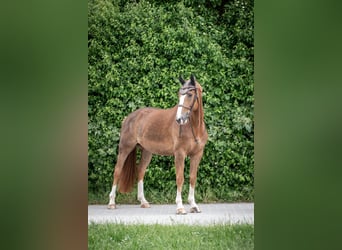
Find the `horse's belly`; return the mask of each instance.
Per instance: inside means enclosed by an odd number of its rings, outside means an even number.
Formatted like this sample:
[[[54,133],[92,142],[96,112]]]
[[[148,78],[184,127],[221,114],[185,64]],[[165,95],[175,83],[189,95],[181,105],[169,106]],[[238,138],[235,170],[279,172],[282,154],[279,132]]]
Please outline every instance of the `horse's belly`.
[[[170,156],[168,155],[173,155],[173,145],[160,141],[149,140],[147,141],[138,142],[143,148],[150,152],[154,154],[161,155]]]

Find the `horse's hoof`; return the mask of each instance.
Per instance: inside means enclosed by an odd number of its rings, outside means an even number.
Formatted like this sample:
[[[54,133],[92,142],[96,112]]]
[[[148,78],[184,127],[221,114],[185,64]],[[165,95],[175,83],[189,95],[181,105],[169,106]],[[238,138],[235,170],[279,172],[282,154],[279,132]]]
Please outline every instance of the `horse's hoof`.
[[[184,208],[181,208],[177,209],[177,210],[176,214],[179,215],[186,215],[187,213],[185,209]]]
[[[190,213],[201,213],[201,210],[197,207],[193,207],[190,209]]]
[[[114,204],[109,204],[107,208],[110,209],[116,209],[116,205]]]
[[[141,208],[150,208],[150,204],[148,203],[143,203],[142,205],[141,203]]]

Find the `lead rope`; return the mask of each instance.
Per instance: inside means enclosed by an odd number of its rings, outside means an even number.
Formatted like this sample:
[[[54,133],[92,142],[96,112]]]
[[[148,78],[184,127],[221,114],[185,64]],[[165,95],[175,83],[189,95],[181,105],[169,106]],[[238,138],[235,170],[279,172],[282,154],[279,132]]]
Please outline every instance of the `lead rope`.
[[[196,144],[198,144],[198,140],[195,135],[194,130],[192,125],[191,120],[189,121],[192,133],[193,136]],[[179,126],[179,137],[181,137],[182,130],[182,126],[180,124]]]

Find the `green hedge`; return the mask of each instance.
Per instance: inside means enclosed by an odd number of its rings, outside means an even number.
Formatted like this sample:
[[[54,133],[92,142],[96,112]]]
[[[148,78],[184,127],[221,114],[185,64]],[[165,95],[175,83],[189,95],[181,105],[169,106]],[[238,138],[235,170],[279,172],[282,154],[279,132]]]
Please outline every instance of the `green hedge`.
[[[89,51],[88,86],[89,95],[88,100],[88,132],[89,148],[88,183],[90,192],[109,192],[112,184],[113,167],[116,161],[121,123],[124,117],[138,108],[149,106],[164,108],[173,107],[177,102],[177,91],[180,85],[176,79],[182,73],[187,79],[192,72],[204,88],[204,101],[205,117],[209,138],[199,169],[197,183],[197,194],[200,201],[209,191],[219,200],[253,200],[254,171],[253,62],[253,4],[249,1],[230,1],[225,5],[220,1],[186,1],[182,2],[172,1],[166,4],[161,1],[145,1],[133,2],[101,0],[95,0],[88,3],[88,47]],[[173,157],[154,156],[145,176],[145,193],[152,192],[164,193],[176,189]],[[188,159],[185,174],[185,185],[188,185]]]

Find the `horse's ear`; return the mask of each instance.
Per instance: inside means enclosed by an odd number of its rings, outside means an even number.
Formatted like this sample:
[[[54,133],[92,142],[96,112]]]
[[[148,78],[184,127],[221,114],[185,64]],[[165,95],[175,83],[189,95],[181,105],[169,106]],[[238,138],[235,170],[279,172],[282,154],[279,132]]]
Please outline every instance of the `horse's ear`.
[[[194,86],[196,85],[195,81],[196,81],[195,77],[192,73],[190,79],[190,84]]]
[[[183,86],[186,82],[180,74],[179,78],[179,82],[180,81]]]

